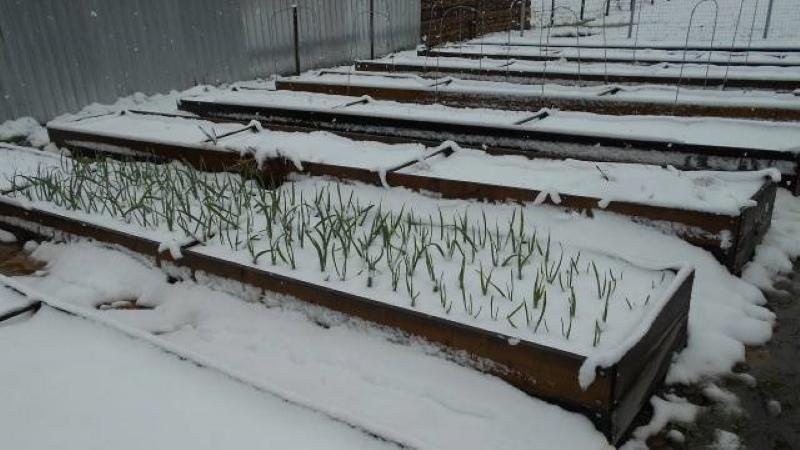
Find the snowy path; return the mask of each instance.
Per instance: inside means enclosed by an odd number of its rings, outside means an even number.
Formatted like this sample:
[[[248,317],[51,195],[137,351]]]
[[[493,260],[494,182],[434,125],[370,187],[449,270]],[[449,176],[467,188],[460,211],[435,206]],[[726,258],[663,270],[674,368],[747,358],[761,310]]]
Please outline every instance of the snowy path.
[[[0,369],[0,383],[3,393],[0,403],[0,419],[4,448],[23,449],[61,448],[70,449],[137,449],[185,448],[198,449],[240,448],[367,449],[390,448],[390,445],[314,412],[294,406],[176,358],[96,324],[45,307],[31,319],[0,326],[0,354],[4,355]],[[0,303],[10,294],[0,290]]]
[[[192,283],[167,284],[163,272],[117,251],[89,243],[67,245],[43,244],[35,254],[50,261],[47,278],[25,278],[25,284],[87,308],[109,299],[140,298],[143,305],[158,306],[152,311],[106,311],[104,317],[158,334],[158,338],[254,379],[262,386],[303,396],[327,412],[337,411],[351,422],[370,430],[390,430],[413,447],[436,449],[535,448],[606,449],[606,440],[586,418],[532,398],[497,379],[443,359],[434,348],[405,342],[404,337],[291,300],[266,296],[267,305],[245,303],[239,298]],[[88,279],[83,275],[89,269],[99,276]]]

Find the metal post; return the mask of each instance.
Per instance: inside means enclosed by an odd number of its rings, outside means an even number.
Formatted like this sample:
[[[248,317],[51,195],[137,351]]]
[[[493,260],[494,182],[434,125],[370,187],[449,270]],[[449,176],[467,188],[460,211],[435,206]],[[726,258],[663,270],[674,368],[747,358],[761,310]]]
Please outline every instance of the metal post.
[[[630,3],[630,21],[628,29],[627,37],[629,40],[632,36],[633,25],[635,16],[636,0],[631,0]]]
[[[295,75],[300,75],[301,71],[300,57],[299,48],[299,26],[298,9],[297,5],[292,5],[294,38],[294,48],[295,70]]]
[[[586,0],[581,0],[580,16],[579,17],[581,21],[584,19],[585,5]]]
[[[528,0],[524,0],[521,2],[520,11],[520,38],[524,37],[524,34],[526,22],[526,8]]]
[[[550,21],[550,26],[552,27],[554,24],[554,18],[555,12],[554,14],[555,8],[555,0],[552,0],[551,2]]]
[[[369,22],[370,44],[370,59],[375,59],[375,3],[374,5],[375,0],[370,0],[369,11]]]
[[[773,9],[774,0],[769,0],[768,8],[767,13],[764,31],[763,34],[763,38],[766,39],[768,38],[769,31],[771,23],[771,20]]]
[[[606,3],[605,13],[605,17],[609,16],[610,12],[610,4],[611,0],[607,0]]]

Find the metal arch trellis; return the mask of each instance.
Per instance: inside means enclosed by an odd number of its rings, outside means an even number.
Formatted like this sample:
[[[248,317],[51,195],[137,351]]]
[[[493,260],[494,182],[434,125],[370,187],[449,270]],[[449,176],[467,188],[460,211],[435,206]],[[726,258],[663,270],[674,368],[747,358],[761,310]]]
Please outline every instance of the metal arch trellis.
[[[515,0],[509,5],[508,24],[507,46],[506,71],[506,77],[509,79],[510,67],[512,63],[510,55],[511,53],[511,39],[513,18],[513,9],[520,3],[520,37],[524,37],[524,25],[526,15],[525,10],[525,6],[529,0]]]
[[[753,37],[755,24],[759,6],[760,0],[755,0],[749,35],[748,42],[748,49],[746,53],[745,59],[745,63],[749,62],[750,50],[752,45],[752,41]]]
[[[520,37],[523,38],[524,36],[526,12],[526,6],[529,0],[515,0],[510,3],[508,11],[508,44],[510,45],[511,41],[512,25],[513,21],[514,9],[519,3],[520,6],[520,17],[519,21],[520,31]]]
[[[688,50],[690,36],[693,22],[697,9],[702,5],[706,3],[711,3],[714,7],[715,14],[711,40],[710,49],[713,49],[713,44],[715,39],[718,19],[719,7],[717,0],[699,0],[692,9],[685,39],[685,44],[679,76],[676,86],[675,104],[677,104],[686,61],[686,54]],[[707,85],[708,76],[710,68],[713,51],[709,51],[709,53],[705,76],[705,84]]]
[[[272,41],[276,51],[278,50],[277,41],[277,19],[280,15],[292,11],[294,19],[293,33],[295,68],[296,74],[300,75],[301,66],[299,56],[299,16],[299,11],[310,11],[314,27],[318,30],[320,29],[320,23],[318,13],[316,10],[306,5],[299,5],[296,3],[290,6],[272,11],[271,18],[272,25],[271,34]],[[278,76],[278,60],[277,55],[273,58],[274,70],[274,74]]]
[[[570,13],[573,17],[573,22],[575,26],[577,43],[576,50],[577,50],[578,86],[582,87],[582,72],[581,67],[582,63],[581,58],[580,35],[580,23],[578,14],[572,9],[568,7],[559,5],[552,8],[551,11],[555,16],[555,11],[562,10]],[[540,85],[541,89],[541,95],[544,96],[548,60],[544,57],[541,81]],[[547,27],[547,35],[544,47],[546,53],[548,52],[552,29],[555,25],[551,25]],[[540,56],[541,54],[543,33],[545,28],[541,25],[540,30],[539,42]],[[544,2],[542,2],[542,15],[544,15]]]
[[[480,43],[480,54],[483,55],[485,34],[486,27],[485,26],[485,11],[481,11],[474,7],[466,5],[457,5],[447,9],[440,20],[440,32],[444,26],[444,22],[451,13],[455,11],[461,11],[465,10],[473,12],[480,17],[481,21],[480,31],[479,35],[481,36]],[[437,66],[436,71],[437,77],[440,73],[440,66],[441,56],[440,52],[437,56]],[[436,100],[438,97],[439,83],[436,83],[434,95]],[[482,56],[479,60],[479,73],[482,72],[483,59]]]
[[[635,65],[637,62],[637,52],[638,48],[639,34],[641,23],[641,15],[644,8],[644,2],[639,5],[636,21],[636,31],[634,40],[633,59]]]
[[[724,89],[727,83],[730,68],[736,41],[741,20],[745,0],[741,0],[736,21],[735,22],[733,35],[731,39],[731,45],[729,49],[728,56],[728,62],[723,79],[722,88]]]
[[[355,13],[357,18],[367,15],[376,15],[382,17],[385,21],[388,28],[389,36],[389,41],[390,51],[394,51],[396,43],[394,37],[394,25],[389,9],[385,7],[385,11],[378,11],[372,8],[368,9],[362,8]],[[354,38],[351,38],[351,44],[349,49],[350,55],[350,60],[354,61],[354,50],[357,46],[357,36],[353,34]],[[347,70],[347,95],[350,95],[351,81],[353,71],[352,68]],[[371,26],[371,45],[374,45],[375,31]],[[393,69],[394,69],[395,56],[393,53],[391,57]]]

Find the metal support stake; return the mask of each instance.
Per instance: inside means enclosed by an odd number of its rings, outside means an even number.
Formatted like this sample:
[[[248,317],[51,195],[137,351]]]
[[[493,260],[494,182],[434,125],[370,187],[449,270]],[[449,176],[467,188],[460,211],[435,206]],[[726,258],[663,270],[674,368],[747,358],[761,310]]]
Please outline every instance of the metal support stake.
[[[606,3],[605,13],[605,17],[609,16],[610,12],[610,5],[611,1],[609,0],[607,0]]]
[[[630,39],[632,36],[633,25],[635,16],[636,0],[631,0],[630,3],[630,22],[628,28],[627,38]]]
[[[520,11],[520,38],[524,37],[524,34],[526,22],[526,8],[528,0],[524,0],[521,2]]]
[[[292,5],[294,38],[294,48],[295,70],[295,75],[300,75],[301,71],[300,57],[299,48],[299,24],[298,9],[297,5]]]
[[[585,8],[585,4],[586,0],[581,0],[580,17],[579,15],[580,20],[583,20],[584,18]]]
[[[555,12],[554,14],[555,8],[555,0],[552,0],[551,2],[550,21],[550,26],[552,27],[554,24],[554,18]]]
[[[370,0],[369,11],[369,22],[370,44],[370,59],[375,59],[375,4],[375,0]]]
[[[774,0],[769,0],[768,8],[767,13],[764,31],[763,34],[763,38],[766,39],[768,38],[769,31],[771,23],[771,16],[772,18]]]

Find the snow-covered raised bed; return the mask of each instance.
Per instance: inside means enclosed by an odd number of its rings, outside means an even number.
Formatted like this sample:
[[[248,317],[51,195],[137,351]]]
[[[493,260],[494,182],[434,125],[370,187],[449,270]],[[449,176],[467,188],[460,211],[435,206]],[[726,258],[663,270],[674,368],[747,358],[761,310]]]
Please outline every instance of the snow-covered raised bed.
[[[475,198],[494,201],[513,200],[538,204],[547,203],[577,210],[603,210],[631,216],[634,220],[656,226],[710,251],[734,273],[738,273],[751,258],[757,245],[770,226],[779,175],[775,170],[733,173],[727,172],[685,172],[653,166],[626,164],[608,164],[569,160],[565,161],[533,160],[519,156],[491,156],[482,151],[459,149],[453,152],[440,153],[418,163],[389,174],[387,180],[390,185],[435,192],[449,198]]]
[[[800,87],[800,76],[793,67],[742,67],[708,66],[703,63],[695,64],[668,64],[649,66],[598,63],[552,62],[483,59],[477,60],[466,58],[431,58],[402,54],[383,59],[355,61],[356,70],[386,72],[407,72],[433,77],[455,74],[462,78],[477,79],[491,81],[507,81],[532,84],[555,80],[583,83],[659,84],[712,87],[721,86],[773,90],[790,92]]]
[[[387,145],[383,143],[354,141],[325,132],[302,133],[265,130],[255,123],[246,126],[216,123],[190,117],[177,117],[166,114],[127,112],[74,121],[50,122],[47,131],[55,144],[73,151],[121,155],[148,156],[185,161],[196,167],[212,170],[244,170],[256,163],[260,166],[267,165],[271,175],[279,178],[288,170],[305,170],[322,175],[327,167],[348,171],[355,178],[379,183],[382,173],[425,157],[430,152],[425,146],[418,144]],[[289,161],[289,167],[285,167],[283,161]]]
[[[462,145],[483,148],[495,153],[523,153],[531,156],[670,165],[685,169],[704,169],[733,171],[777,168],[783,175],[783,184],[795,189],[799,183],[800,152],[794,142],[800,139],[800,126],[741,120],[713,119],[713,124],[724,129],[725,133],[708,133],[709,119],[604,116],[584,113],[543,111],[532,113],[478,109],[453,108],[436,105],[414,105],[352,97],[283,91],[231,92],[182,97],[179,108],[216,120],[259,121],[265,126],[282,125],[370,135],[377,139],[395,141],[400,137],[410,141],[424,141],[433,145],[449,139]]]
[[[158,116],[143,116],[130,113],[53,126],[71,150],[98,149],[110,143],[122,153],[144,148],[152,154],[186,160],[200,168],[214,167],[216,163],[205,163],[206,155],[228,155],[227,168],[252,174],[254,169],[265,179],[279,185],[289,173],[296,172],[434,192],[450,197],[502,201],[544,202],[579,210],[601,209],[620,213],[657,226],[711,251],[735,273],[751,258],[755,245],[769,227],[776,182],[780,176],[775,170],[743,174],[684,172],[652,166],[590,163],[574,161],[533,160],[520,156],[498,156],[479,151],[463,150],[450,143],[430,149],[418,144],[391,145],[351,140],[324,132],[292,133],[260,130],[256,124],[227,135],[205,127],[214,125],[204,121]],[[213,141],[199,142],[206,134],[216,136]],[[173,130],[170,140],[162,140],[166,130]],[[141,121],[145,123],[142,132],[134,131]],[[74,131],[79,137],[63,136]],[[96,129],[103,130],[93,138]]]
[[[616,49],[568,48],[548,48],[525,46],[488,46],[470,43],[444,46],[430,49],[419,48],[416,55],[424,57],[454,57],[458,58],[533,61],[562,61],[592,63],[611,63],[648,65],[665,64],[707,64],[726,67],[746,66],[775,67],[793,67],[800,66],[800,55],[791,53],[785,54],[765,52],[749,52],[733,53],[728,51],[700,52],[676,52],[645,48],[637,50]]]
[[[93,163],[77,162],[68,168],[25,176],[27,184],[2,200],[0,215],[35,223],[58,213],[64,231],[124,245],[126,239],[161,229],[198,240],[173,249],[170,234],[161,249],[170,249],[177,264],[283,293],[412,333],[472,354],[474,366],[504,378],[525,391],[587,413],[612,440],[619,439],[668,367],[672,352],[684,344],[693,270],[687,267],[652,267],[562,244],[527,223],[524,207],[514,208],[510,216],[440,209],[434,199],[401,191],[303,178],[271,191],[250,180],[231,175],[211,177],[187,167],[105,161]],[[99,235],[91,227],[103,227]]]
[[[326,70],[276,80],[276,89],[354,96],[368,96],[374,99],[426,104],[435,103],[457,107],[488,108],[535,111],[544,108],[565,111],[585,111],[599,114],[622,115],[654,115],[719,117],[789,121],[800,121],[800,106],[795,95],[758,91],[682,89],[676,102],[675,87],[653,86],[592,86],[578,87],[553,84],[527,85],[504,82],[476,81],[450,78],[434,80],[412,75],[389,74]]]

